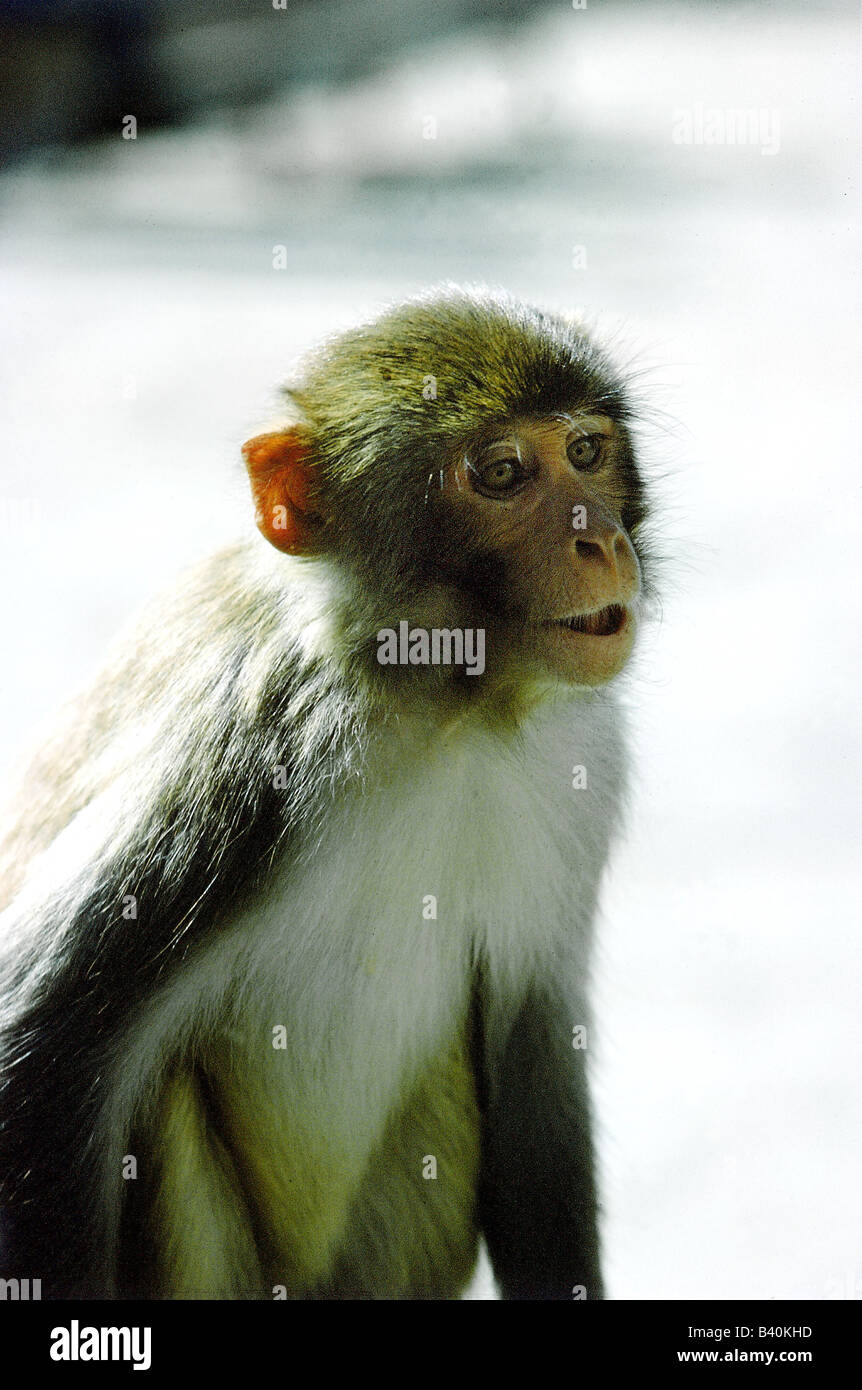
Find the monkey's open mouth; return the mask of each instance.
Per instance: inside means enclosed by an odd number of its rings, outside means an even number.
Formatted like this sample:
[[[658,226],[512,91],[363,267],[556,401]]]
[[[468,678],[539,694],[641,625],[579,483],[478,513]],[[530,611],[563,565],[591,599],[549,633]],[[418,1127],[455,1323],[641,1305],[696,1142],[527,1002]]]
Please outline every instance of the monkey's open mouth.
[[[556,620],[554,625],[566,627],[572,631],[595,636],[615,636],[623,626],[626,616],[626,609],[618,604],[612,604],[606,607],[591,613],[576,615],[567,618]]]

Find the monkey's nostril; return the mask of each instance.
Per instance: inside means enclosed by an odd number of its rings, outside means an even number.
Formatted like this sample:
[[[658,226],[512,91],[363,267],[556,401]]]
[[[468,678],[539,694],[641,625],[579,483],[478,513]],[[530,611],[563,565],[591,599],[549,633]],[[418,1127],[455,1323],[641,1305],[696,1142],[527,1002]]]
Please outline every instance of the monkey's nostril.
[[[602,559],[605,555],[605,548],[598,543],[580,538],[576,539],[576,552],[580,559]]]

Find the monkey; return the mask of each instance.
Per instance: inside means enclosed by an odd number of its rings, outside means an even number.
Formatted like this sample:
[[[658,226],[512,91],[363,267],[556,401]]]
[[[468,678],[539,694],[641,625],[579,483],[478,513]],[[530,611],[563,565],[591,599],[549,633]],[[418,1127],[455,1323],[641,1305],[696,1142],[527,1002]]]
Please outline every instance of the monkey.
[[[484,289],[448,285],[426,292],[320,344],[284,389],[282,418],[242,446],[257,527],[195,567],[121,637],[92,688],[74,701],[27,771],[3,841],[0,937],[0,1273],[41,1278],[44,1298],[457,1300],[468,1287],[483,1239],[501,1298],[539,1301],[604,1297],[589,1074],[591,942],[601,880],[626,800],[628,741],[619,691],[651,593],[647,486],[635,454],[635,405],[627,378],[579,321]],[[483,661],[460,659],[456,634],[483,634]]]

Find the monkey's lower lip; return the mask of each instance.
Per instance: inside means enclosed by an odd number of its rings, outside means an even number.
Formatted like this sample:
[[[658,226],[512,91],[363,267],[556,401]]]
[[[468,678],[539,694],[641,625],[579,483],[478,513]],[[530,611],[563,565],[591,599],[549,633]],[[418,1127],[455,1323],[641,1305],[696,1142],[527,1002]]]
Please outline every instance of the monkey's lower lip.
[[[572,615],[568,617],[554,620],[545,626],[566,628],[573,632],[597,637],[613,636],[620,632],[626,622],[627,610],[621,604],[612,604],[591,613]]]

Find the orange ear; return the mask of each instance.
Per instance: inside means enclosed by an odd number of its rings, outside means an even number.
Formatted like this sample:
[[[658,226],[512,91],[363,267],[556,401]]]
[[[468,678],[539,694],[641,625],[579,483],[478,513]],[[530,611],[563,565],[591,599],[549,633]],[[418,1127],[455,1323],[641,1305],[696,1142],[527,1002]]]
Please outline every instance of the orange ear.
[[[308,446],[300,430],[296,428],[257,436],[243,445],[242,451],[248,471],[255,508],[255,522],[263,535],[275,548],[294,554],[303,554],[314,550],[321,519],[310,507],[309,494],[313,481],[313,473]]]

